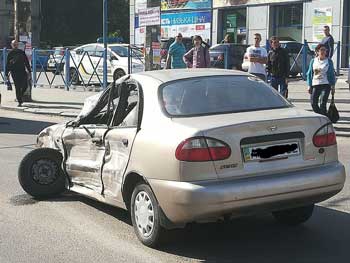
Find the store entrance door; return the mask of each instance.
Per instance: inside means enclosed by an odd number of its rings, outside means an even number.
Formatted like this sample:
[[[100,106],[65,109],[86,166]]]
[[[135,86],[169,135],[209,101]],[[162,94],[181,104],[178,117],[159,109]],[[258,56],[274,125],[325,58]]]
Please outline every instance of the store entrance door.
[[[229,33],[232,44],[233,43],[244,44],[246,43],[246,8],[242,8],[244,9],[237,9],[225,10],[223,13],[223,32],[221,41],[222,40],[223,40],[227,33],[228,35]]]

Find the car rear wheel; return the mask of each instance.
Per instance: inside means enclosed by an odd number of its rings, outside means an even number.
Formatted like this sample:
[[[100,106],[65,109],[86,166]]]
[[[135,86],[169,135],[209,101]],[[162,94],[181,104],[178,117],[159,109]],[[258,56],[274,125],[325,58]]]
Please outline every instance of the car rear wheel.
[[[286,210],[278,211],[272,213],[276,220],[286,225],[294,226],[299,225],[305,222],[312,216],[314,208],[314,204],[312,204],[312,205],[294,208]]]
[[[36,149],[28,153],[23,159],[20,164],[18,173],[18,177],[20,184],[26,193],[27,192],[31,196],[40,198],[44,197],[48,197],[58,195],[65,190],[65,176],[63,171],[61,167],[62,159],[62,155],[57,151],[53,149],[47,148],[39,148],[41,149]]]
[[[124,76],[125,75],[126,75],[124,71],[122,69],[118,69],[114,72],[113,76],[113,80],[115,81],[120,78]]]
[[[164,230],[160,224],[160,214],[158,204],[156,199],[151,189],[147,184],[141,183],[136,186],[133,192],[131,199],[131,208],[130,206],[132,223],[136,234],[139,240],[145,245],[149,247],[156,247],[159,243]]]
[[[70,68],[70,78],[71,84],[75,85],[79,85],[80,84],[78,71],[74,68]]]

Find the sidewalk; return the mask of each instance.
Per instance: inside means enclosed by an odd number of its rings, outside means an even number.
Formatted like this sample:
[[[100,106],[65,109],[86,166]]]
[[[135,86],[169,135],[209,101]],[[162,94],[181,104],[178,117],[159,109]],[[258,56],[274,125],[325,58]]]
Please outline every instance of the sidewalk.
[[[6,110],[21,111],[39,114],[55,115],[67,117],[76,117],[80,111],[86,98],[96,94],[96,92],[79,90],[65,91],[64,89],[50,88],[32,88],[32,98],[33,102],[27,102],[23,103],[23,107],[17,107],[17,103],[15,100],[15,90],[8,91],[5,85],[0,85],[0,92],[2,96],[1,101],[1,105],[0,109]]]

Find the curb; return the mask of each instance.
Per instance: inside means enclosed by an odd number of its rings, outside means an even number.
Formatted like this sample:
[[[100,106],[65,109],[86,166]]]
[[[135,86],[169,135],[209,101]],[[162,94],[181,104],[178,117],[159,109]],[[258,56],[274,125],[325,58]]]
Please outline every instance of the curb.
[[[43,110],[43,111],[27,107],[21,107],[21,108],[13,106],[5,106],[1,105],[0,108],[0,109],[9,111],[22,112],[34,114],[47,115],[51,116],[70,117],[74,118],[78,116],[78,113],[70,112],[65,112],[59,111],[60,112],[48,111]]]

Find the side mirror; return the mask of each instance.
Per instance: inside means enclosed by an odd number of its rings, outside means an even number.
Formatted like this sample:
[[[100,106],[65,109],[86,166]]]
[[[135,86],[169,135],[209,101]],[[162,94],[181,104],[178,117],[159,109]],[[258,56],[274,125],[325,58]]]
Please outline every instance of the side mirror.
[[[78,49],[77,51],[76,49],[76,54],[80,55],[81,53],[82,55],[82,49]]]

